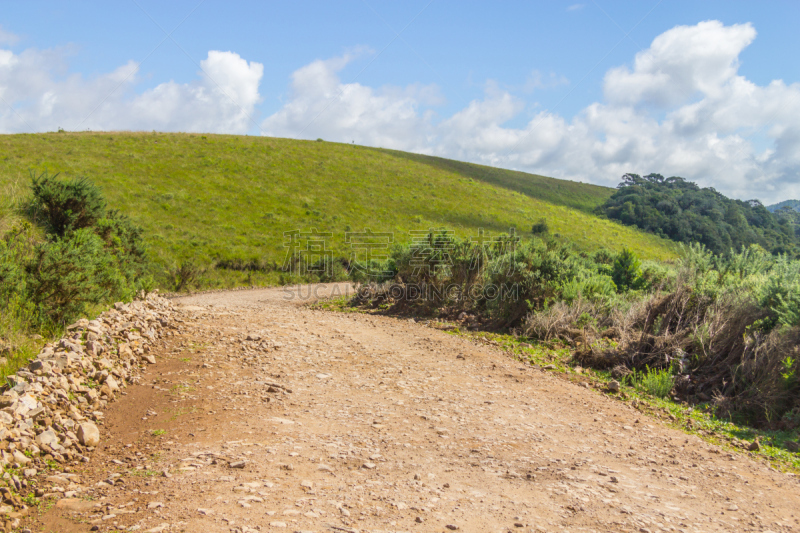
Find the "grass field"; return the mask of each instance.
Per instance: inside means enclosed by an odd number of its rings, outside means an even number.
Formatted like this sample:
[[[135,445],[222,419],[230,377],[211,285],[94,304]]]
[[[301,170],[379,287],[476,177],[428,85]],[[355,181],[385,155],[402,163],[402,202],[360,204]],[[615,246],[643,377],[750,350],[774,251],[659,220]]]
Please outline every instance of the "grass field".
[[[86,176],[101,186],[111,206],[127,214],[144,228],[154,261],[163,272],[190,257],[205,265],[220,259],[257,259],[281,263],[286,253],[283,231],[316,229],[332,233],[327,246],[345,256],[344,232],[365,230],[393,232],[397,242],[409,241],[408,231],[447,227],[463,237],[476,236],[480,228],[493,235],[515,227],[520,235],[528,234],[533,223],[545,217],[552,232],[573,240],[582,249],[630,247],[644,258],[667,260],[677,255],[674,243],[595,216],[590,212],[612,193],[612,189],[415,154],[343,144],[246,136],[111,132],[103,132],[0,135],[0,190],[25,191],[30,170],[56,172],[66,177]],[[242,273],[208,274],[204,285],[232,285],[270,280],[246,278]]]

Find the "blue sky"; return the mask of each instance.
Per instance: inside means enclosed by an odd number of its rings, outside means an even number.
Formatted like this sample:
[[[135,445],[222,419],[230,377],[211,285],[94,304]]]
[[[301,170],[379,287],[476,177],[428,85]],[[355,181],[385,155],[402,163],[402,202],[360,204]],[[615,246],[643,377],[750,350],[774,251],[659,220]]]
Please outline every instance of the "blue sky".
[[[679,174],[738,197],[771,201],[800,194],[797,184],[800,102],[796,103],[800,65],[789,53],[800,48],[797,24],[800,2],[589,2],[492,3],[435,1],[379,2],[152,2],[5,2],[0,18],[0,50],[6,50],[6,69],[0,55],[0,132],[96,129],[145,129],[260,134],[331,140],[405,149],[614,186],[623,172]],[[720,45],[718,55],[703,53]]]

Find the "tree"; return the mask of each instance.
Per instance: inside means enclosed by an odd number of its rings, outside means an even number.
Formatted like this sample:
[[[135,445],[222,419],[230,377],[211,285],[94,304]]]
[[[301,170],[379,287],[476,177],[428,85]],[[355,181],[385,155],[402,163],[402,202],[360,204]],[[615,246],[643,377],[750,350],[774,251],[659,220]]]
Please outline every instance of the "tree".
[[[625,247],[616,257],[612,269],[612,278],[618,289],[624,290],[635,289],[641,276],[641,262],[634,252]]]

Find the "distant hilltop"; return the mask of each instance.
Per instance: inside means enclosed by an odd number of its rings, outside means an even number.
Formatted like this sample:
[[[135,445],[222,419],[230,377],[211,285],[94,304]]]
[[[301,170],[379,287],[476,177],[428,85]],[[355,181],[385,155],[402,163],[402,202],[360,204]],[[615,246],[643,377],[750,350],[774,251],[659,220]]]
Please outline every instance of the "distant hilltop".
[[[775,212],[784,207],[790,207],[796,211],[800,212],[800,200],[787,200],[765,207],[771,212]]]

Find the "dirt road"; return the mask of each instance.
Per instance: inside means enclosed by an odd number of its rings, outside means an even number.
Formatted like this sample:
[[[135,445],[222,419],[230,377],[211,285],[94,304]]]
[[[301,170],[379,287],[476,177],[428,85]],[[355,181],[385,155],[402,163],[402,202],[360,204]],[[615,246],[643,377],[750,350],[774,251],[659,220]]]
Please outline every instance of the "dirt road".
[[[183,331],[168,340],[143,379],[108,410],[103,444],[81,474],[94,491],[91,503],[49,510],[35,526],[43,531],[68,532],[134,530],[155,532],[350,531],[372,532],[639,531],[795,531],[798,527],[800,492],[797,480],[741,455],[731,455],[692,436],[664,426],[617,401],[509,359],[504,353],[403,319],[309,310],[277,289],[206,294],[181,299]]]

